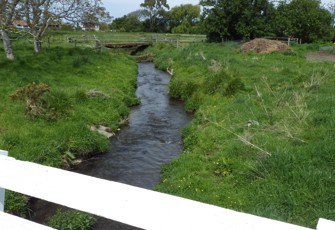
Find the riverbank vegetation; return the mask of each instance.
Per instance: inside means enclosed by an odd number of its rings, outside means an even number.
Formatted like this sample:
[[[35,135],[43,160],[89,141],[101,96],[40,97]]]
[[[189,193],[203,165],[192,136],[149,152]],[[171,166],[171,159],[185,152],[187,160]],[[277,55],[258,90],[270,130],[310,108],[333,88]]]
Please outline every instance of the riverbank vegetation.
[[[0,108],[0,149],[8,150],[10,156],[20,160],[29,161],[56,167],[66,167],[81,159],[91,155],[105,152],[109,147],[109,140],[104,136],[91,130],[91,126],[107,126],[110,133],[116,133],[118,129],[125,121],[130,110],[129,107],[138,103],[135,93],[136,86],[137,64],[126,54],[107,51],[97,51],[91,48],[65,48],[57,47],[48,49],[38,54],[31,52],[33,48],[28,42],[18,41],[14,44],[17,51],[17,58],[12,61],[6,60],[4,56],[0,60],[0,95],[1,99]],[[25,210],[21,204],[17,210],[18,203],[9,201],[18,198],[7,193],[6,207],[7,211],[23,215]]]
[[[335,205],[334,194],[335,186],[334,173],[335,157],[334,130],[335,102],[333,92],[335,91],[334,62],[320,62],[306,61],[304,52],[318,49],[317,45],[306,45],[293,47],[293,52],[267,54],[243,53],[239,51],[239,43],[225,43],[224,45],[214,44],[197,44],[178,49],[166,46],[160,46],[150,50],[155,56],[155,64],[162,69],[173,69],[174,74],[170,86],[170,96],[184,100],[187,110],[195,112],[193,121],[183,132],[184,149],[182,155],[163,168],[161,181],[156,190],[232,209],[314,228],[319,217],[335,219]]]

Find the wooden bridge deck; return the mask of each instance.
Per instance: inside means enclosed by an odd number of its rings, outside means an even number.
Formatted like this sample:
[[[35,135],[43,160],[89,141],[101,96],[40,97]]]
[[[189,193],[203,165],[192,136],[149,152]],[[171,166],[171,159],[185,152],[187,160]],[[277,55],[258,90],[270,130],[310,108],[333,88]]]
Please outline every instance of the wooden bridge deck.
[[[106,43],[103,45],[107,48],[130,48],[147,47],[152,45],[152,43],[150,42],[127,42],[125,43]]]

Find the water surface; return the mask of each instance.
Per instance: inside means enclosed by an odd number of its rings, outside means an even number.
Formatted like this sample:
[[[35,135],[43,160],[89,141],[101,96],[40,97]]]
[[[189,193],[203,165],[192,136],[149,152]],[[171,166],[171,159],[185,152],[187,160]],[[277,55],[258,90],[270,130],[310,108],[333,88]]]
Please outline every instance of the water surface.
[[[180,154],[181,150],[181,129],[190,121],[190,117],[185,112],[181,102],[170,99],[168,95],[168,85],[171,77],[166,73],[155,69],[153,64],[149,63],[140,63],[138,66],[137,95],[141,100],[141,104],[133,108],[129,118],[129,125],[125,127],[114,137],[110,141],[110,149],[108,153],[100,155],[85,162],[74,171],[76,172],[100,178],[114,181],[149,189],[153,189],[154,185],[159,182],[161,165],[169,162]],[[136,228],[102,218],[98,218],[98,222],[94,229],[98,230],[113,229],[121,230],[126,229],[136,229]],[[44,216],[48,209],[55,209],[54,205],[49,203],[48,204],[41,202],[34,218],[38,221],[38,216]],[[142,207],[144,212],[146,207]]]

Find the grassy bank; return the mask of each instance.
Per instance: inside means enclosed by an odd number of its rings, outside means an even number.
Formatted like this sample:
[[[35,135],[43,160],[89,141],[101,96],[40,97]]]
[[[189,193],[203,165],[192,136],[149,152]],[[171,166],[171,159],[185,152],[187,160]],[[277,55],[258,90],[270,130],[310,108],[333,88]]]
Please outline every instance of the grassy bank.
[[[159,46],[149,51],[156,54],[155,64],[161,69],[172,68],[174,73],[170,87],[170,95],[182,99],[185,103],[188,110],[195,111],[194,121],[183,131],[184,150],[181,156],[163,168],[161,183],[155,188],[160,191],[236,210],[310,227],[315,227],[319,217],[335,220],[335,174],[334,169],[335,135],[335,104],[334,95],[335,89],[334,62],[310,62],[305,60],[304,53],[314,47],[303,46],[295,47],[293,52],[280,54],[267,54],[239,53],[237,44],[228,44],[224,46],[215,44],[200,44],[178,49],[171,47]]]
[[[17,57],[16,61],[7,61],[1,55],[0,64],[0,96],[1,100],[0,107],[0,149],[8,150],[10,156],[20,159],[57,167],[63,167],[70,164],[76,159],[98,153],[105,152],[109,146],[108,138],[90,130],[91,125],[103,125],[110,128],[108,130],[115,133],[129,113],[129,107],[139,102],[135,95],[137,68],[136,63],[126,55],[121,53],[113,53],[109,51],[97,52],[91,48],[63,48],[57,47],[49,49],[40,54],[34,54],[32,48],[24,42],[14,42]],[[7,201],[7,210],[15,209],[16,202]]]

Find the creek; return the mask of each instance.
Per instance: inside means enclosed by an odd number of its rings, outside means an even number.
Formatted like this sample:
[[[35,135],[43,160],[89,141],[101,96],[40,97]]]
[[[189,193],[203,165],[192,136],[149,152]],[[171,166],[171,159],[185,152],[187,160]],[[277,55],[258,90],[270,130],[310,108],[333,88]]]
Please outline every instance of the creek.
[[[159,181],[161,167],[179,155],[182,149],[181,140],[181,129],[190,121],[191,117],[184,111],[183,104],[179,101],[170,99],[168,95],[168,85],[171,77],[167,73],[157,70],[152,63],[139,63],[138,68],[137,89],[136,94],[141,100],[140,105],[133,108],[129,118],[129,125],[123,127],[118,134],[110,139],[110,149],[108,153],[94,157],[86,161],[73,171],[80,173],[104,179],[110,180],[152,190]],[[34,202],[34,208],[35,212],[32,219],[37,222],[43,223],[47,215],[58,208],[53,204],[38,200]],[[114,229],[123,230],[138,229],[133,227],[102,218],[97,218],[98,220],[94,228],[97,230]]]

